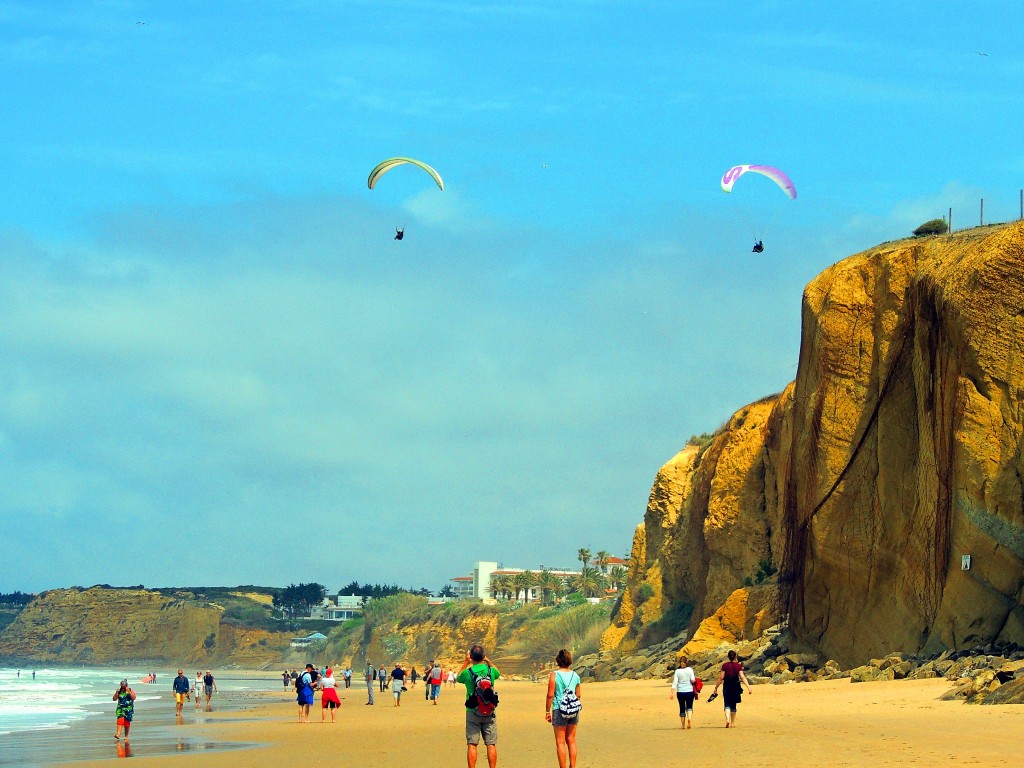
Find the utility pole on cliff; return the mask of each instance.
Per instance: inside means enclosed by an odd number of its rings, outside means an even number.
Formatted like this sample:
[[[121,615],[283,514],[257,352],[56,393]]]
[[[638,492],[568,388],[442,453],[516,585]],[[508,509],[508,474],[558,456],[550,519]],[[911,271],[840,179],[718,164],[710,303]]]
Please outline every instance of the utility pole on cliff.
[[[952,217],[952,209],[950,206],[949,210],[948,223],[948,230],[950,234],[951,234],[953,230]]]
[[[1020,192],[1020,214],[1019,219],[1024,220],[1024,188]]]
[[[984,210],[984,200],[983,197],[980,201],[980,213],[979,226],[983,226]]]

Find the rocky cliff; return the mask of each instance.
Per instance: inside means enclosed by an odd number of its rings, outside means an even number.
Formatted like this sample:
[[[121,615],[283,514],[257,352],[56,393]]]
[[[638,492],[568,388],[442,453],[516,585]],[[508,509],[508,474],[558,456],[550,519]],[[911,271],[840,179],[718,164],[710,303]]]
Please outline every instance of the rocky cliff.
[[[658,472],[644,521],[635,534],[627,592],[602,645],[625,650],[655,639],[650,632],[670,615],[689,615],[690,651],[755,635],[759,628],[787,618],[794,643],[850,666],[890,653],[931,653],[1000,642],[1024,643],[1024,497],[1021,400],[1024,389],[1024,225],[1020,223],[886,244],[836,263],[808,285],[803,296],[802,339],[797,378],[784,392],[740,409],[706,447],[689,446]],[[753,608],[733,591],[763,581]],[[730,621],[706,621],[723,610]],[[965,555],[970,555],[970,570],[960,569]]]
[[[194,599],[188,592],[172,597],[148,590],[96,587],[88,589],[65,589],[46,592],[26,607],[0,635],[0,657],[66,664],[104,664],[128,661],[149,661],[192,666],[223,666],[231,664],[248,668],[256,668],[281,658],[288,649],[290,635],[243,627],[222,621],[223,609],[219,606]]]

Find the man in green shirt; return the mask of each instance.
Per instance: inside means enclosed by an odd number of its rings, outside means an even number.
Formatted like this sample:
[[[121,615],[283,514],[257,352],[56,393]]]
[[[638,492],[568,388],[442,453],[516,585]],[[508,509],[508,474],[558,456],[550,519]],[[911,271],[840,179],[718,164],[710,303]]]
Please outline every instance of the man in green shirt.
[[[493,703],[479,702],[477,706],[471,706],[471,698],[477,704],[477,681],[481,679],[490,681],[491,685],[501,676],[499,670],[491,665],[489,658],[485,655],[483,647],[478,644],[472,646],[466,657],[457,677],[457,682],[465,684],[467,691],[466,724],[467,754],[468,768],[475,768],[477,760],[479,740],[483,738],[486,749],[489,768],[495,768],[497,763],[497,728],[494,708],[497,704],[497,698],[495,694]]]

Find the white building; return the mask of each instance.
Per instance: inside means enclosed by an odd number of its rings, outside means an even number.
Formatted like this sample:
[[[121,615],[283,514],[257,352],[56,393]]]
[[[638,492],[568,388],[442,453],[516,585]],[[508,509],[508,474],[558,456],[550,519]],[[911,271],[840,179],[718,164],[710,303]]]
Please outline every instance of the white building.
[[[500,576],[515,576],[524,572],[529,569],[515,568],[502,568],[498,562],[481,561],[476,563],[471,575],[453,577],[449,580],[456,597],[463,598],[489,599],[494,596],[491,587],[493,579]],[[579,575],[580,571],[556,568],[547,568],[543,565],[532,571],[536,574],[546,570],[565,581]],[[526,601],[530,602],[540,599],[541,589],[533,588],[526,597]]]
[[[314,606],[310,612],[310,618],[331,621],[345,621],[362,615],[363,609],[362,596],[354,595],[339,595],[335,601],[325,597],[320,606]]]

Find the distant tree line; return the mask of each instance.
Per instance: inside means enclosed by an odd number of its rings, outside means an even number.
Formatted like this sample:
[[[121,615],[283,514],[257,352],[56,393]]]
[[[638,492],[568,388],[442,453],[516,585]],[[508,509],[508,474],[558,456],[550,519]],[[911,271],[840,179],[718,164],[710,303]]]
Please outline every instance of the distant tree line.
[[[7,606],[17,606],[22,607],[28,604],[34,599],[34,595],[23,593],[19,591],[11,593],[0,593],[0,605]]]
[[[302,616],[308,616],[312,606],[321,604],[327,593],[326,587],[318,583],[304,583],[298,585],[292,584],[280,590],[274,597],[273,601],[274,607],[286,613],[289,617]]]
[[[379,584],[361,584],[357,581],[353,581],[339,589],[339,594],[363,596],[364,603],[371,599],[378,599],[401,593],[407,593],[419,596],[431,596],[431,591],[423,587],[419,588],[402,588],[397,585]]]

